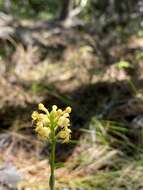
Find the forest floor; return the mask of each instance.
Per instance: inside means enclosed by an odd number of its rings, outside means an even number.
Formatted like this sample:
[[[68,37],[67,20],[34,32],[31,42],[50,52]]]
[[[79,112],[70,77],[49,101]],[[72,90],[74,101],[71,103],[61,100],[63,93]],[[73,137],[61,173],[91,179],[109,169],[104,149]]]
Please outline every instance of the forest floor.
[[[69,104],[73,109],[71,120],[72,124],[72,139],[70,144],[57,146],[57,154],[56,185],[58,190],[96,190],[134,190],[143,190],[143,160],[142,156],[143,134],[143,48],[143,37],[134,34],[126,35],[126,38],[121,38],[121,33],[116,31],[108,34],[105,38],[100,37],[92,31],[87,31],[83,29],[67,28],[63,28],[56,26],[49,30],[44,28],[40,30],[32,27],[41,28],[38,24],[27,28],[27,24],[23,23],[23,27],[21,30],[22,37],[16,38],[10,37],[6,40],[1,40],[1,46],[0,73],[0,121],[1,125],[0,144],[0,159],[1,163],[0,172],[0,176],[4,174],[3,178],[0,177],[3,189],[14,189],[15,181],[19,181],[17,190],[44,190],[48,187],[49,171],[49,165],[48,161],[49,153],[49,144],[43,143],[39,141],[33,132],[31,121],[31,112],[36,109],[39,102],[43,102],[49,109],[53,103],[63,108]],[[13,175],[12,183],[10,175]]]

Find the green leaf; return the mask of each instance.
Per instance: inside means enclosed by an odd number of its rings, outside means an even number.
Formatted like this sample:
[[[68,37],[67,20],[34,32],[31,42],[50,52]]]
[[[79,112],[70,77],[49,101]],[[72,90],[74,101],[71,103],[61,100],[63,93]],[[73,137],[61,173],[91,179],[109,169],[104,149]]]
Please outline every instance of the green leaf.
[[[133,65],[127,61],[123,61],[125,60],[118,62],[117,61],[116,65],[118,69],[131,68],[133,68]]]

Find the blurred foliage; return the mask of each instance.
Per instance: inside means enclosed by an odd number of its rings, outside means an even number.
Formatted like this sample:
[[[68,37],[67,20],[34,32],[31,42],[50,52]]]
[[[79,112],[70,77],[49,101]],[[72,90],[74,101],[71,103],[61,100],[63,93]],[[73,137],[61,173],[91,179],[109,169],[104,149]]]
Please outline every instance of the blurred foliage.
[[[13,14],[13,15],[27,18],[32,16],[34,18],[45,18],[43,19],[51,18],[55,18],[59,17],[61,11],[65,3],[69,4],[69,12],[72,8],[74,9],[80,6],[80,5],[84,7],[84,8],[81,12],[80,16],[86,20],[84,21],[90,21],[99,20],[100,24],[105,27],[110,25],[110,26],[115,23],[124,24],[126,24],[126,21],[133,19],[141,18],[143,4],[141,0],[119,0],[121,1],[115,0],[86,0],[88,1],[82,0],[70,0],[66,2],[65,0],[32,0],[11,0],[13,1],[7,0],[0,0],[0,10],[3,11]]]
[[[46,0],[48,1],[42,0],[20,0],[22,1],[16,0],[10,1],[8,2],[9,4],[7,7],[6,2],[5,0],[0,0],[0,9],[1,11],[5,10],[4,11],[14,15],[14,16],[19,17],[25,18],[29,18],[31,17],[36,19],[37,18],[43,18],[45,19],[53,17],[58,14],[58,12],[60,5],[60,1],[54,0]]]
[[[136,55],[136,59],[139,60],[143,60],[143,51],[139,52],[137,52]]]

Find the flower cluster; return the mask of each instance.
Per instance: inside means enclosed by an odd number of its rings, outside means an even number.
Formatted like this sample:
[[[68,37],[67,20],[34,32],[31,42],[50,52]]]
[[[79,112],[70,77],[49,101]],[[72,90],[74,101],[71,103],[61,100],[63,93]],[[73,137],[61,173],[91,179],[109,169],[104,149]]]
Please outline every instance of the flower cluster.
[[[68,142],[70,138],[71,131],[69,128],[70,124],[69,115],[71,112],[71,107],[67,107],[64,111],[60,109],[58,109],[56,105],[53,105],[50,113],[47,108],[41,103],[38,105],[38,109],[43,112],[41,113],[34,111],[32,114],[32,118],[35,125],[35,130],[40,138],[46,140],[52,141],[54,137],[55,141],[57,139],[62,139],[64,143],[65,142]]]

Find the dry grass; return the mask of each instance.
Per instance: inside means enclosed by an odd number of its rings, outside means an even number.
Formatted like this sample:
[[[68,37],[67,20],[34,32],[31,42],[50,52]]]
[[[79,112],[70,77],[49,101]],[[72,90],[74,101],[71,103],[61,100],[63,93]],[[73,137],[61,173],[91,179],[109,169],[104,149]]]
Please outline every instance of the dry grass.
[[[22,135],[15,133],[7,133],[1,138],[1,142],[5,137],[5,148],[1,149],[1,159],[3,163],[11,162],[15,165],[17,169],[22,175],[22,180],[19,184],[18,190],[24,189],[27,190],[29,189],[34,190],[44,189],[48,187],[48,181],[50,173],[50,170],[48,161],[48,157],[43,157],[39,154],[42,147],[40,142],[30,138],[32,137],[26,137]],[[59,190],[65,187],[73,189],[76,189],[81,182],[90,178],[95,172],[104,167],[106,169],[110,167],[118,152],[109,148],[108,146],[93,145],[90,143],[85,142],[87,141],[81,139],[78,144],[73,153],[65,162],[64,165],[56,169],[56,185]],[[32,150],[30,149],[32,146]]]
[[[114,190],[139,190],[142,185],[143,177],[142,173],[143,171],[142,163],[143,163],[141,156],[137,158],[126,157],[119,151],[110,147],[109,145],[100,145],[93,143],[90,132],[82,136],[72,154],[63,164],[59,163],[59,166],[56,170],[56,184],[57,190],[62,190],[66,189],[75,190],[82,189],[80,190],[103,189],[108,190],[112,188]],[[22,180],[18,185],[18,190],[43,190],[48,189],[48,182],[50,173],[50,169],[48,161],[48,156],[41,155],[41,150],[44,144],[36,140],[30,136],[29,137],[16,133],[10,133],[6,133],[1,136],[0,141],[1,143],[4,142],[0,152],[1,158],[1,163],[11,163],[16,166],[17,170],[22,174]]]

